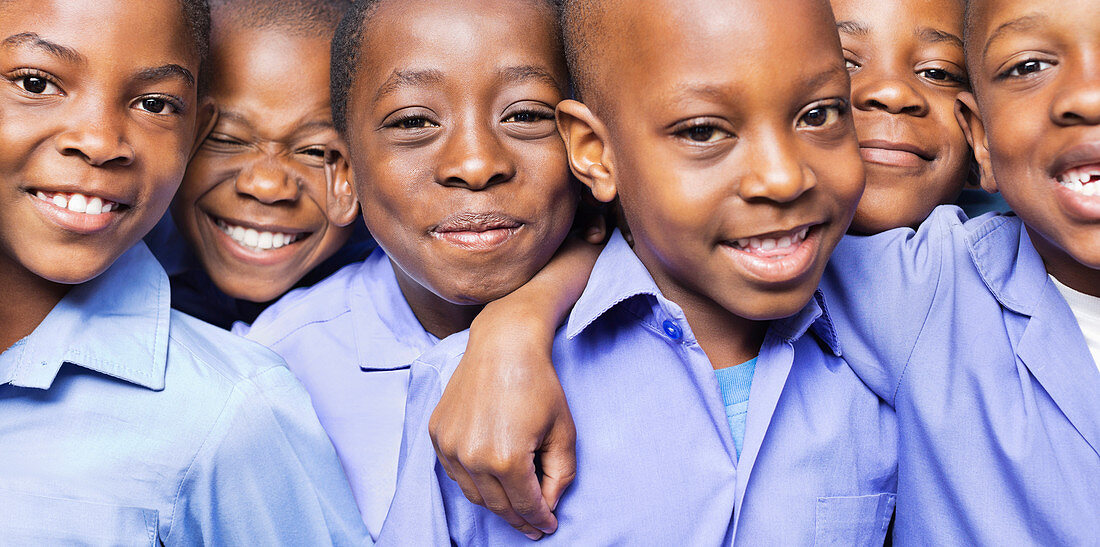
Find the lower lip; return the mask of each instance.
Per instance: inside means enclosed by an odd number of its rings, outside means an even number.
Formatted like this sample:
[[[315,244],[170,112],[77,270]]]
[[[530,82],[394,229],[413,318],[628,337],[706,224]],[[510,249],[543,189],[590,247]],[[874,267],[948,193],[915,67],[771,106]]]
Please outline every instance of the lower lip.
[[[722,246],[741,268],[760,281],[771,284],[775,284],[787,282],[797,279],[807,274],[812,268],[817,257],[821,239],[821,226],[814,226],[803,240],[796,246],[789,248],[791,252],[781,257],[768,257],[742,250],[730,245]]]
[[[1095,195],[1089,196],[1076,192],[1065,187],[1055,181],[1055,196],[1061,207],[1071,215],[1083,221],[1092,222],[1100,220],[1100,196]],[[1097,181],[1091,184],[1100,184]]]
[[[29,198],[41,214],[48,219],[68,231],[80,234],[88,235],[104,231],[111,227],[119,217],[120,211],[112,211],[95,215],[74,212],[67,209],[58,207],[51,202],[47,202],[29,194]]]
[[[918,155],[911,152],[901,150],[877,148],[865,148],[861,147],[860,152],[862,159],[867,163],[886,166],[911,168],[920,167],[928,162]]]
[[[431,232],[432,236],[451,245],[470,251],[479,252],[487,252],[501,247],[513,238],[523,226],[518,227],[502,228],[481,231],[461,231]]]
[[[276,249],[264,250],[254,250],[243,246],[218,227],[214,219],[207,214],[207,228],[213,231],[214,236],[222,248],[234,258],[245,263],[261,266],[270,266],[283,263],[293,258],[301,248],[300,244],[309,239],[312,235]]]

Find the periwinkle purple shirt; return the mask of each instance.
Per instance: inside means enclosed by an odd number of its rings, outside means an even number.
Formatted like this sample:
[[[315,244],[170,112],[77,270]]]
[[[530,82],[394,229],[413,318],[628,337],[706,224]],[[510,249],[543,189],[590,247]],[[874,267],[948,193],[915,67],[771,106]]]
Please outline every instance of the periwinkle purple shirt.
[[[577,425],[577,477],[557,506],[559,529],[538,544],[589,545],[632,544],[716,545],[721,544],[808,544],[881,545],[893,509],[896,480],[896,429],[892,411],[857,378],[842,358],[833,326],[819,294],[794,316],[771,323],[760,353],[751,390],[743,450],[738,460],[713,366],[696,341],[680,307],[663,297],[652,278],[618,232],[597,260],[590,282],[553,344],[553,359]],[[397,493],[379,543],[405,545],[442,545],[452,540],[461,545],[531,544],[528,540],[486,509],[470,504],[438,464],[426,428],[431,413],[466,346],[466,333],[451,336],[413,362]]]
[[[307,390],[322,425],[330,437],[349,480],[362,517],[374,538],[380,533],[394,492],[409,376],[409,365],[415,358],[438,342],[417,320],[399,288],[391,262],[381,249],[377,249],[363,262],[349,265],[313,287],[292,291],[262,313],[250,328],[238,323],[233,330],[272,349],[282,357]]]
[[[917,230],[901,229],[870,237],[848,238],[838,247],[822,281],[847,360],[868,386],[896,408],[900,439],[897,514],[894,538],[899,544],[964,545],[1100,545],[1100,375],[1073,314],[1051,280],[1021,220],[1014,216],[984,216],[968,221],[955,207],[940,207]]]

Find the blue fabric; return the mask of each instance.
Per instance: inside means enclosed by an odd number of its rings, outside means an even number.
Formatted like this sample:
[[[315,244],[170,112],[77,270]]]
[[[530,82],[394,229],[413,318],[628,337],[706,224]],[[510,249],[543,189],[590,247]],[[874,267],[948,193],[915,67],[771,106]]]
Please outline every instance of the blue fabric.
[[[917,230],[901,229],[870,237],[848,238],[838,248],[822,282],[847,360],[868,385],[896,409],[900,438],[899,482],[895,538],[901,544],[962,545],[1095,545],[1100,539],[1100,379],[1075,318],[1050,278],[1020,219],[1014,216],[985,216],[968,221],[955,207],[941,207]]]
[[[718,369],[715,372],[725,408],[726,417],[730,428],[737,454],[739,457],[742,449],[747,417],[750,392],[757,359],[755,358],[740,365]]]
[[[0,539],[9,544],[99,544],[234,545],[360,544],[369,541],[333,450],[310,407],[307,394],[279,358],[265,348],[170,309],[169,280],[144,244],[139,243],[96,279],[73,288],[32,333],[0,355],[0,508]]]
[[[310,394],[319,419],[332,440],[353,489],[362,516],[373,536],[379,535],[395,489],[398,455],[403,427],[410,363],[439,340],[422,328],[401,292],[391,262],[380,248],[363,263],[350,265],[314,287],[292,291],[263,313],[250,328],[240,324],[234,330],[264,344],[282,356]]]
[[[665,298],[621,235],[616,232],[597,261],[590,282],[554,341],[553,358],[577,427],[577,477],[556,508],[560,529],[538,545],[674,544],[678,545],[779,544],[882,544],[893,507],[896,478],[896,431],[893,412],[857,378],[841,357],[836,335],[819,294],[794,316],[771,323],[759,355],[752,387],[742,455],[738,458],[714,371],[679,306]],[[427,429],[429,416],[463,353],[469,333],[460,333],[445,340],[413,362],[397,492],[379,542],[407,545],[475,544],[531,544],[527,539],[490,512],[469,503],[437,463]]]
[[[220,290],[206,273],[198,259],[190,249],[172,220],[170,213],[166,213],[144,240],[169,275],[172,289],[172,307],[207,322],[228,330],[236,322],[251,323],[271,302],[258,303],[231,297]],[[310,287],[347,265],[364,260],[377,246],[363,222],[357,221],[354,230],[347,243],[333,255],[317,266],[295,284],[294,288]]]

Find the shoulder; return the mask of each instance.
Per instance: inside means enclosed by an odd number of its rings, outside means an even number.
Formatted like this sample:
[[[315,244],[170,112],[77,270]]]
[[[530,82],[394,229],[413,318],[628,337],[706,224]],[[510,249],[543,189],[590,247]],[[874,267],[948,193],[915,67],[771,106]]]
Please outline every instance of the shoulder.
[[[279,376],[283,370],[289,375],[283,359],[264,346],[172,309],[169,334],[168,374],[177,374],[189,370],[223,386],[231,388],[258,378]]]
[[[344,267],[326,279],[312,286],[296,289],[286,294],[260,314],[251,325],[238,324],[234,326],[234,332],[267,345],[274,344],[308,325],[321,324],[336,320],[350,312],[350,297],[356,289],[355,284],[366,268],[366,263],[356,263]]]

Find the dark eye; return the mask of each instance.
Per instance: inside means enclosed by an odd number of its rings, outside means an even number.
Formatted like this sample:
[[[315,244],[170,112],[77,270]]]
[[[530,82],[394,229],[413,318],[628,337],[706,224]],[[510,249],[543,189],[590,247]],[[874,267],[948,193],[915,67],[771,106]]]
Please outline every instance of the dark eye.
[[[139,105],[141,109],[154,114],[170,113],[175,112],[173,105],[163,98],[149,97],[140,100]]]
[[[808,110],[799,121],[799,125],[813,127],[822,127],[835,121],[839,116],[839,109],[834,106],[821,106]]]
[[[60,91],[57,86],[44,77],[29,75],[17,79],[16,81],[21,88],[30,93],[38,95],[51,95],[58,94]]]
[[[306,155],[318,158],[324,158],[325,155],[324,148],[318,147],[313,147],[302,150],[300,153]]]
[[[1035,60],[1028,60],[1013,66],[1006,74],[1006,76],[1015,77],[1019,77],[1031,75],[1045,70],[1053,66],[1051,63],[1045,61]]]
[[[412,117],[398,120],[394,125],[394,126],[401,129],[418,129],[432,127],[435,125],[426,118],[422,117]]]
[[[949,79],[950,75],[946,71],[939,69],[927,69],[920,72],[925,77],[932,80],[941,81],[945,81]]]

